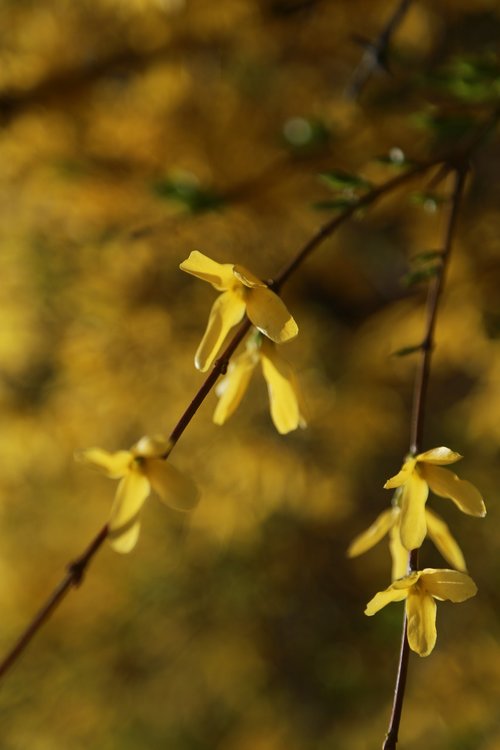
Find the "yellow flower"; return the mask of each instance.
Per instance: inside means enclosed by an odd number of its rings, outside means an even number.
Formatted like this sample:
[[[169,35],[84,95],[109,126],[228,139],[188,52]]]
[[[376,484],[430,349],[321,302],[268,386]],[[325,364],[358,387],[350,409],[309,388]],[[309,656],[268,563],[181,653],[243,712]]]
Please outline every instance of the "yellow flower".
[[[91,448],[77,455],[78,459],[104,472],[108,477],[120,480],[112,507],[108,526],[110,543],[117,552],[129,553],[136,544],[140,529],[140,512],[145,501],[153,489],[170,508],[186,512],[192,510],[198,502],[199,494],[196,485],[161,457],[168,453],[169,445],[163,438],[144,436],[128,451],[108,452],[99,448]]]
[[[282,343],[296,336],[298,332],[297,324],[278,295],[269,289],[266,284],[241,265],[221,264],[194,250],[180,265],[181,269],[211,284],[216,289],[223,292],[216,300],[211,310],[206,330],[195,356],[195,366],[202,371],[206,371],[214,360],[230,329],[241,321],[246,313],[253,325],[266,336],[277,343]]]
[[[451,499],[462,512],[475,516],[484,517],[486,513],[484,502],[479,492],[470,482],[460,479],[450,470],[442,468],[442,465],[453,463],[461,459],[461,455],[445,447],[437,447],[406,460],[399,473],[385,482],[385,489],[401,487],[401,518],[400,527],[401,541],[407,550],[419,548],[425,538],[427,530],[425,511],[425,505],[430,488],[436,495]]]
[[[406,599],[407,631],[410,648],[421,656],[426,656],[430,654],[435,645],[437,635],[436,630],[436,606],[435,599],[442,601],[462,602],[475,595],[477,591],[477,587],[471,578],[464,573],[453,570],[428,568],[412,573],[392,583],[385,591],[379,592],[370,600],[365,610],[365,615],[372,616],[389,603]]]
[[[268,389],[271,415],[274,425],[280,434],[285,434],[300,426],[305,428],[306,424],[300,411],[297,385],[292,371],[288,363],[277,353],[275,345],[258,334],[248,339],[245,351],[233,360],[229,365],[227,375],[217,384],[216,391],[219,399],[213,419],[216,424],[221,425],[230,417],[238,406],[248,386],[255,367],[260,361]]]
[[[395,580],[404,576],[407,572],[408,560],[408,551],[402,544],[400,534],[401,510],[398,505],[382,512],[370,527],[355,538],[350,545],[347,551],[348,557],[354,557],[362,554],[372,548],[388,533],[390,550],[392,559],[392,579]],[[466,571],[466,564],[461,550],[456,541],[451,534],[447,525],[438,515],[426,508],[425,517],[428,535],[443,556],[452,566],[461,571]]]

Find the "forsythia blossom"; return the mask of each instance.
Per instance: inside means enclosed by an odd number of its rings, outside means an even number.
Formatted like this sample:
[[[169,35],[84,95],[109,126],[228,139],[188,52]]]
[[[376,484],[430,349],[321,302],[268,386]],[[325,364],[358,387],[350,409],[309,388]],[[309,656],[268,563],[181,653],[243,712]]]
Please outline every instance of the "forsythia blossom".
[[[182,270],[210,283],[216,290],[223,292],[216,300],[211,310],[206,331],[195,355],[195,366],[202,371],[206,371],[214,360],[230,329],[241,321],[246,313],[253,325],[266,336],[277,343],[282,343],[296,336],[298,332],[297,324],[278,295],[271,290],[265,283],[241,265],[221,264],[194,250],[186,260],[179,265]]]
[[[364,613],[369,616],[373,615],[389,603],[406,599],[407,631],[410,648],[421,656],[426,656],[430,654],[435,645],[437,635],[436,628],[436,600],[448,600],[454,602],[462,602],[475,595],[477,591],[477,587],[471,578],[464,573],[455,570],[426,568],[412,573],[392,583],[385,591],[379,592],[369,601]]]
[[[161,457],[168,452],[169,444],[161,437],[152,437],[144,436],[128,451],[108,452],[99,448],[91,448],[77,455],[78,459],[104,472],[108,477],[120,480],[112,507],[108,524],[110,543],[116,551],[126,553],[132,550],[138,539],[140,528],[140,512],[145,501],[153,489],[170,508],[181,511],[190,511],[196,506],[200,494],[194,482],[176,469]]]
[[[392,579],[394,580],[402,577],[406,574],[408,562],[408,551],[401,542],[400,533],[401,509],[398,505],[382,512],[370,527],[356,537],[349,546],[347,553],[350,558],[363,554],[377,544],[385,535],[389,533],[389,543],[393,566],[392,571]],[[461,549],[451,533],[447,525],[438,515],[426,508],[425,517],[428,535],[443,556],[452,566],[461,571],[466,571],[466,565]]]
[[[288,363],[277,352],[274,344],[258,334],[248,339],[245,351],[234,359],[229,365],[227,374],[215,388],[219,399],[213,418],[215,423],[221,425],[229,418],[238,406],[248,386],[255,367],[260,362],[263,374],[268,386],[271,416],[274,424],[280,434],[286,434],[300,426],[305,428],[306,424],[300,410],[298,392],[293,373]]]
[[[442,468],[442,465],[450,464],[462,459],[461,455],[445,447],[438,447],[407,459],[398,474],[388,480],[384,485],[386,489],[401,487],[401,508],[400,535],[403,546],[408,550],[419,548],[426,536],[427,528],[425,506],[430,488],[438,496],[451,499],[461,511],[470,515],[484,517],[487,513],[480,493],[470,482],[460,479],[450,470]]]

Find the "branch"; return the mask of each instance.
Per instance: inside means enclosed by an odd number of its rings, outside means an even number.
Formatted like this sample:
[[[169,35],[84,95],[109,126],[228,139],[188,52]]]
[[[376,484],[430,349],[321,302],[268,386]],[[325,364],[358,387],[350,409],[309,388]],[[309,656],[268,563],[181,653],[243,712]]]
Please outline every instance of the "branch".
[[[414,166],[403,173],[366,193],[353,205],[348,207],[340,214],[329,221],[298,251],[294,257],[268,285],[277,292],[309,255],[329,237],[360,208],[368,206],[441,163],[443,159],[437,159]],[[76,587],[82,582],[89,564],[108,536],[108,528],[106,524],[97,535],[83,554],[68,566],[68,572],[49,597],[38,613],[34,617],[16,643],[0,663],[0,679],[22,653],[41,627],[63,600],[71,588]],[[215,362],[213,368],[170,434],[171,448],[162,458],[167,457],[196,414],[198,410],[220,376],[226,372],[228,364],[234,352],[252,326],[251,322],[246,317],[220,357]]]
[[[446,224],[444,241],[439,272],[429,285],[426,307],[426,322],[424,338],[421,345],[421,355],[415,379],[411,422],[410,453],[414,455],[422,450],[422,440],[427,401],[431,361],[434,345],[434,339],[438,310],[455,234],[458,216],[469,166],[465,161],[454,168],[454,183],[448,219]],[[396,750],[399,728],[404,700],[410,650],[407,635],[407,617],[405,612],[403,623],[403,634],[394,695],[393,706],[388,731],[381,750]],[[419,570],[419,549],[414,549],[409,553],[408,572]]]
[[[379,70],[387,70],[387,64],[388,50],[393,36],[398,27],[401,23],[408,10],[412,0],[401,0],[377,38],[372,41],[357,38],[362,43],[364,50],[361,60],[352,75],[351,80],[345,92],[345,96],[350,99],[357,99],[360,95],[363,88],[374,73]]]

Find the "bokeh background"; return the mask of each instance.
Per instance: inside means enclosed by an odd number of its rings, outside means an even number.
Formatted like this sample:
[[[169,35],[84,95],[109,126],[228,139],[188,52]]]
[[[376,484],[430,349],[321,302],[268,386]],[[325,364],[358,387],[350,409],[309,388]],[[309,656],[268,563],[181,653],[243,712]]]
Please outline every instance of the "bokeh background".
[[[0,644],[5,652],[73,559],[106,521],[115,485],[72,461],[74,452],[96,444],[111,450],[128,447],[145,433],[169,433],[203,379],[192,362],[215,292],[177,269],[193,248],[224,262],[241,262],[265,279],[276,273],[330,214],[314,205],[336,197],[317,174],[338,167],[380,182],[395,172],[377,158],[398,147],[410,157],[426,158],[498,106],[500,10],[495,0],[415,1],[390,47],[390,74],[376,74],[356,102],[344,96],[362,52],[354,37],[374,38],[395,7],[395,0],[275,0],[2,0],[0,7],[0,395],[2,426],[0,433]],[[264,381],[258,371],[238,412],[223,428],[211,424],[216,395],[210,395],[172,455],[175,465],[190,474],[202,489],[202,504],[188,520],[151,499],[145,509],[140,543],[128,557],[103,547],[80,590],[71,594],[4,681],[0,693],[2,750],[154,749],[191,750],[365,750],[379,746],[387,726],[400,638],[402,607],[394,604],[370,620],[362,615],[366,600],[389,583],[390,562],[386,543],[353,562],[344,557],[348,544],[391,500],[382,483],[396,471],[407,449],[415,356],[391,357],[392,352],[421,340],[426,285],[404,286],[415,254],[439,247],[444,221],[438,201],[409,199],[417,184],[352,221],[315,253],[283,291],[301,330],[298,338],[282,349],[297,373],[307,408],[308,428],[281,438],[271,424]],[[412,658],[400,742],[405,750],[494,750],[500,748],[499,540],[500,340],[499,138],[490,137],[476,155],[440,315],[424,446],[446,445],[466,456],[458,471],[482,489],[488,506],[486,521],[464,517],[446,500],[430,500],[460,541],[480,595],[463,605],[442,604],[438,613],[438,646],[429,659]],[[425,543],[424,565],[443,565],[438,553]]]

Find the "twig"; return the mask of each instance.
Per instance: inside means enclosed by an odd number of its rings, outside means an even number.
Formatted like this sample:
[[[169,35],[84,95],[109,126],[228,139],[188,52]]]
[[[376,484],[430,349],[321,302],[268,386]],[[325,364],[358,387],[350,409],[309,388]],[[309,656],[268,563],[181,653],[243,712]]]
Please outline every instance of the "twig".
[[[408,10],[412,0],[401,0],[377,38],[373,41],[359,40],[363,44],[364,50],[361,60],[352,75],[351,80],[345,92],[346,97],[350,99],[357,99],[360,95],[362,90],[375,71],[380,70],[387,70],[387,63],[388,49],[393,36]]]
[[[330,236],[360,208],[373,204],[377,200],[441,163],[442,159],[436,159],[413,167],[402,174],[371,190],[358,199],[355,205],[347,207],[343,212],[326,223],[297,253],[290,263],[285,266],[274,280],[269,282],[270,287],[278,291],[288,279],[317,247]],[[106,524],[83,554],[68,566],[68,572],[29,624],[24,632],[0,664],[0,677],[4,675],[22,653],[44,623],[62,601],[70,589],[79,585],[82,581],[88,566],[108,535],[108,528]],[[246,317],[221,356],[215,362],[213,368],[170,434],[170,447],[163,457],[167,457],[193,418],[220,376],[225,373],[231,357],[252,325]]]
[[[421,451],[429,382],[431,358],[434,346],[434,338],[438,309],[455,233],[458,215],[468,169],[467,161],[454,167],[454,183],[449,214],[445,231],[444,243],[439,271],[429,285],[426,307],[427,313],[424,339],[421,345],[421,355],[416,375],[413,399],[410,438],[410,453],[415,455]],[[407,635],[407,618],[405,613],[403,623],[403,635],[397,673],[393,705],[388,731],[382,749],[387,750],[395,750],[396,748],[404,700],[410,650]],[[410,551],[407,571],[411,572],[419,569],[419,549]]]

